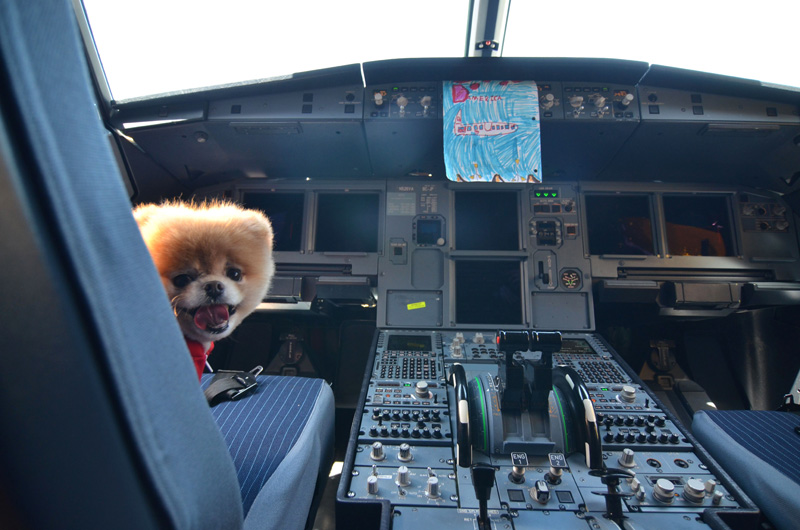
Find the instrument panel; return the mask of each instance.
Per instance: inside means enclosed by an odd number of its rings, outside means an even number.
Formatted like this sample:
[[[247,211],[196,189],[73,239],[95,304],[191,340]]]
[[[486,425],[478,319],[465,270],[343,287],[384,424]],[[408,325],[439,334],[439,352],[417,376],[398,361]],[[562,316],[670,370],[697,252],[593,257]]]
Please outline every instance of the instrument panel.
[[[274,221],[277,276],[269,298],[276,303],[311,304],[321,291],[330,302],[376,307],[378,326],[396,328],[426,327],[479,329],[499,325],[537,330],[588,331],[595,329],[595,301],[656,306],[661,316],[688,317],[722,316],[743,308],[792,303],[800,270],[794,220],[786,204],[777,195],[742,187],[582,182],[533,185],[457,183],[411,180],[407,181],[354,181],[243,183],[231,190],[209,189],[208,195],[227,193],[246,206],[263,210]]]
[[[415,528],[429,527],[503,529],[548,527],[570,529],[702,528],[716,509],[735,513],[751,506],[674,418],[644,386],[600,336],[590,333],[564,333],[552,358],[553,372],[570,369],[575,382],[585,387],[592,411],[569,416],[569,397],[559,393],[555,383],[547,410],[539,411],[529,406],[521,415],[508,403],[512,384],[502,376],[505,358],[524,355],[497,343],[502,330],[452,331],[379,329],[376,336],[354,423],[337,498],[337,523],[347,527]],[[582,438],[578,425],[590,417],[601,436],[597,442]],[[451,374],[462,369],[470,383],[466,405]],[[591,462],[583,444],[597,444],[601,461]],[[540,359],[532,354],[530,365],[541,369]],[[464,448],[465,439],[471,437],[470,447]],[[484,381],[486,386],[472,385],[474,381]]]

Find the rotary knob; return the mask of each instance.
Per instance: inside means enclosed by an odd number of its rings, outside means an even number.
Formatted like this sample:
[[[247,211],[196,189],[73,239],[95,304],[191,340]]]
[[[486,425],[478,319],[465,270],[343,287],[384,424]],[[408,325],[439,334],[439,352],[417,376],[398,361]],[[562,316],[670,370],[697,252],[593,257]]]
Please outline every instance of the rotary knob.
[[[543,480],[537,480],[535,483],[534,488],[531,489],[530,493],[532,498],[541,504],[547,504],[550,498],[550,492],[546,482]]]
[[[407,466],[403,465],[398,468],[396,476],[396,481],[395,481],[398,486],[407,486],[411,484],[409,470]]]
[[[671,481],[662,478],[657,480],[653,490],[653,496],[657,501],[668,504],[673,502],[675,485]]]
[[[724,493],[720,490],[716,490],[712,495],[712,504],[716,505],[720,504],[724,496]]]
[[[384,454],[383,446],[381,442],[374,442],[371,449],[370,458],[374,461],[381,461],[385,459],[385,452]]]
[[[402,443],[399,447],[398,460],[405,462],[410,462],[413,458],[411,454],[410,447],[409,443]]]
[[[439,482],[438,477],[432,476],[427,479],[426,490],[426,496],[433,499],[440,497],[440,486]]]
[[[623,386],[621,393],[618,395],[621,401],[628,403],[633,403],[636,398],[636,388],[627,384],[626,386]]]
[[[622,454],[618,460],[619,464],[623,467],[627,468],[631,468],[635,466],[634,455],[634,451],[628,448],[624,448]]]
[[[619,104],[622,109],[626,108],[632,103],[634,99],[634,95],[629,93],[628,92],[619,102]]]
[[[367,493],[371,495],[377,495],[379,490],[378,485],[378,477],[374,475],[370,475],[367,479]]]
[[[421,398],[426,398],[430,397],[430,391],[429,393],[428,383],[425,381],[418,381],[415,386],[415,395]]]
[[[686,500],[696,504],[699,504],[703,502],[705,498],[705,485],[701,480],[694,478],[688,480],[684,486],[683,496]]]

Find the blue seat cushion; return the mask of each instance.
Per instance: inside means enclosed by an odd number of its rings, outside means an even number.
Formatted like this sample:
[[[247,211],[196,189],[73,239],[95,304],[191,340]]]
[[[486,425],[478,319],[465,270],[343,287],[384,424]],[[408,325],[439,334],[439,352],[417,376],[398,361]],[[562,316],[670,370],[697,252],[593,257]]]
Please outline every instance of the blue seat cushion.
[[[702,411],[695,414],[692,427],[693,433],[701,443],[766,515],[775,527],[781,530],[797,530],[800,519],[800,435],[800,416],[785,412],[765,411]]]
[[[320,467],[327,463],[324,454],[332,445],[334,408],[331,389],[323,380],[297,377],[259,376],[256,391],[241,400],[224,402],[210,409],[228,445],[237,473],[240,486],[246,525],[249,511],[261,512],[253,506],[263,500],[271,522],[279,522],[282,506],[277,502],[288,483],[302,480],[311,485],[307,501],[310,506],[311,492]],[[293,476],[281,478],[282,485],[269,482],[279,468]],[[293,505],[293,516],[302,515],[304,501]],[[213,374],[203,374],[201,386],[204,390],[210,383]],[[305,522],[305,517],[300,517],[300,529]],[[284,465],[287,459],[292,460],[291,465]],[[262,491],[266,487],[275,491]]]

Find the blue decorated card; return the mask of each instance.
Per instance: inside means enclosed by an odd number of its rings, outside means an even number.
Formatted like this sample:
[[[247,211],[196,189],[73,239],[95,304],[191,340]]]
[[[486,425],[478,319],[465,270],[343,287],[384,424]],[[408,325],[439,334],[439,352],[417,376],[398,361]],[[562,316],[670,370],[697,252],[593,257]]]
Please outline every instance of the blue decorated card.
[[[541,142],[537,85],[532,81],[447,81],[443,83],[444,141],[444,156],[447,176],[450,180],[462,182],[541,182]]]

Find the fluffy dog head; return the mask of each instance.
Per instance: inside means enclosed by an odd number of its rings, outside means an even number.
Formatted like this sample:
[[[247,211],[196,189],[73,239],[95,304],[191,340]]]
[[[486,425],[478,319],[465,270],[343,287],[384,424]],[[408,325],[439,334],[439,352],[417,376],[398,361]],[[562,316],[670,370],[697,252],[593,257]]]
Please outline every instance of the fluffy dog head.
[[[174,202],[158,205],[150,204],[136,207],[134,215],[172,305],[180,327],[187,338],[206,344],[230,335],[239,323],[255,309],[267,293],[274,271],[272,252],[273,232],[269,221],[261,212],[246,210],[227,202],[193,203]]]

